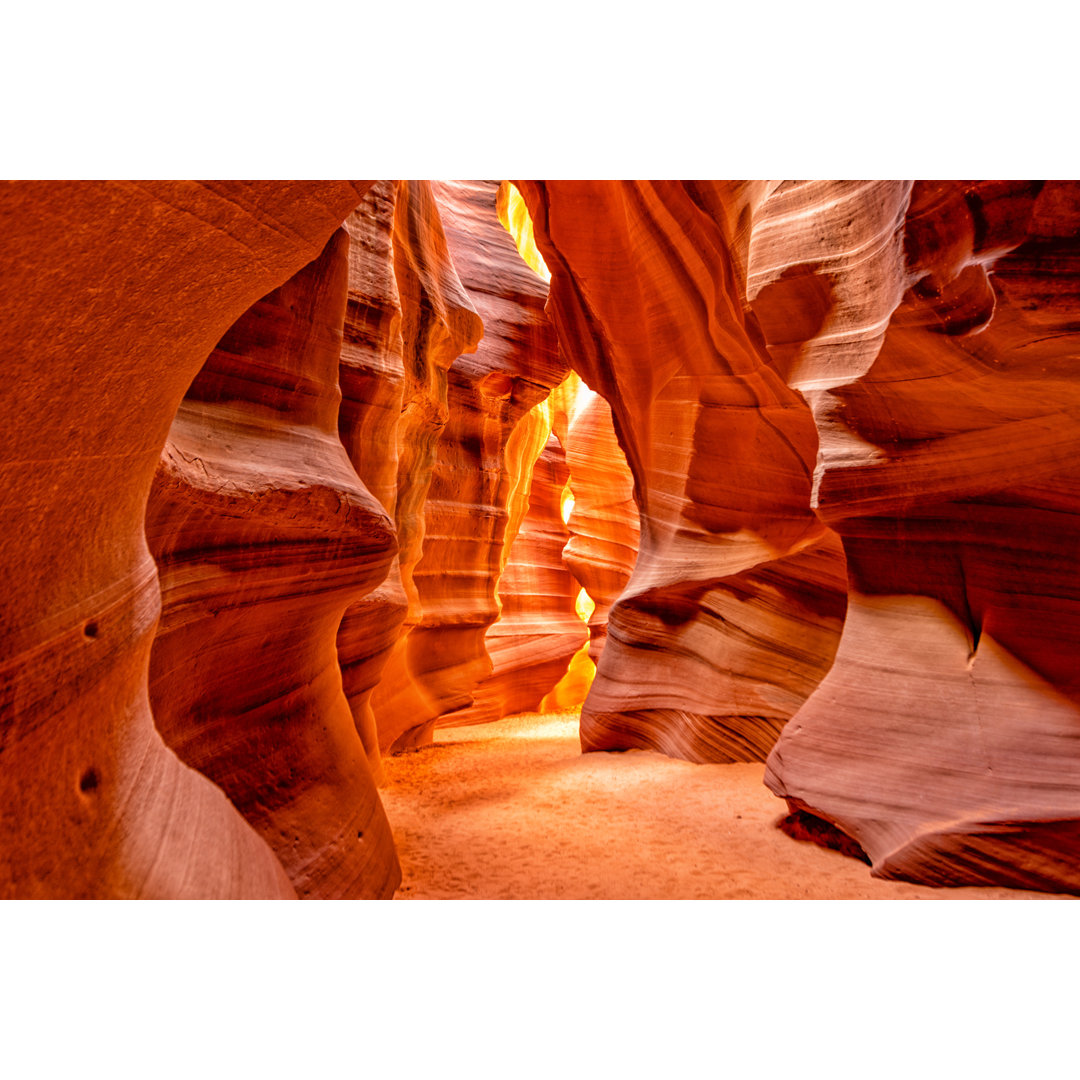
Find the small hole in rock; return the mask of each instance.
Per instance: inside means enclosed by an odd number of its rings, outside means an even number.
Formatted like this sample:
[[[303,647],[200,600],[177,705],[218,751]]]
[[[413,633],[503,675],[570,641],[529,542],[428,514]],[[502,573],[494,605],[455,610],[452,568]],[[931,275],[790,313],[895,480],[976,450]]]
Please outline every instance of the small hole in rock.
[[[831,823],[805,811],[795,810],[776,823],[781,832],[796,840],[812,842],[872,866],[872,862],[858,842]]]
[[[97,788],[99,781],[98,775],[95,769],[91,767],[85,771],[80,780],[79,787],[82,792],[88,792]]]
[[[87,638],[95,638],[98,636],[99,628],[96,621],[91,621],[86,624],[84,628],[84,633]]]
[[[361,830],[362,831],[358,831],[357,836],[358,840],[363,838],[363,831]]]

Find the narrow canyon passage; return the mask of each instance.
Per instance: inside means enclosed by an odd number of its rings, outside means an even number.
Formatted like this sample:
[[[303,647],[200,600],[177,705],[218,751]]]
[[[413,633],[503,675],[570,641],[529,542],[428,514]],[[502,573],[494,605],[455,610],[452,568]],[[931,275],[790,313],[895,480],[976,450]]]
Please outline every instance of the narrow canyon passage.
[[[763,763],[698,765],[650,751],[581,754],[578,740],[578,713],[522,714],[494,723],[436,730],[434,746],[384,759],[386,785],[381,792],[403,869],[396,899],[1063,899],[1063,895],[984,887],[938,889],[870,878],[864,863],[814,844],[795,841],[775,828],[786,807],[763,786]]]
[[[1016,896],[1004,888],[1080,894],[1080,182],[1034,181],[389,181],[16,183],[0,191],[0,262],[19,269],[0,288],[0,347],[10,362],[0,446],[0,562],[9,584],[0,605],[0,898],[835,897]],[[788,812],[859,851],[864,863],[786,836],[775,826]]]

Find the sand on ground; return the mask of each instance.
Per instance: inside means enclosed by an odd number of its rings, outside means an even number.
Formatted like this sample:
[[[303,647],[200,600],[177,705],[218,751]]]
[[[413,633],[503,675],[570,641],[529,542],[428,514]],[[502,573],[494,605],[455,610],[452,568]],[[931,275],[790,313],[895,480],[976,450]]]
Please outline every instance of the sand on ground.
[[[762,783],[764,764],[693,764],[652,752],[580,753],[577,713],[523,714],[489,724],[436,730],[434,747],[385,759],[386,784],[381,793],[397,844],[404,877],[395,898],[440,899],[1047,899],[1063,896],[1001,888],[941,889],[873,879],[867,864],[809,842],[793,840],[776,828],[787,809]]]

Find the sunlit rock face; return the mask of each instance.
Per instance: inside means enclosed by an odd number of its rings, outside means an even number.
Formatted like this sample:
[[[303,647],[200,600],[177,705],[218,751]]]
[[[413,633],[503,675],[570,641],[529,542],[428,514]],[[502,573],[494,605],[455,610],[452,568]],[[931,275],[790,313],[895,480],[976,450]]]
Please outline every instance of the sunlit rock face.
[[[629,581],[637,557],[640,531],[638,510],[633,493],[633,479],[613,429],[610,407],[602,396],[583,386],[579,406],[569,419],[565,439],[573,502],[567,520],[569,539],[563,551],[563,560],[595,605],[587,623],[590,632],[589,657],[598,663],[606,637],[609,611]]]
[[[7,376],[0,453],[4,482],[0,510],[0,558],[5,580],[0,613],[0,895],[11,897],[291,897],[294,890],[270,847],[212,782],[178,760],[155,728],[147,691],[147,670],[160,602],[157,572],[143,533],[147,499],[170,427],[185,392],[220,338],[246,309],[313,260],[365,191],[350,183],[14,183],[0,188],[0,311],[0,329]]]
[[[581,721],[581,742],[586,750],[649,747],[696,761],[760,760],[832,662],[845,605],[839,544],[810,509],[817,434],[808,404],[780,376],[746,298],[748,248],[754,216],[770,190],[765,184],[646,182],[525,182],[519,185],[533,219],[537,244],[552,274],[550,309],[567,356],[584,381],[609,401],[615,431],[630,468],[641,524],[639,555],[628,584],[609,612],[607,638]]]
[[[512,442],[517,425],[564,379],[568,369],[558,354],[554,332],[544,313],[547,285],[525,264],[496,213],[497,183],[479,181],[431,184],[434,211],[445,239],[447,259],[483,326],[483,338],[475,350],[455,357],[446,374],[446,419],[436,449],[424,511],[423,555],[412,572],[420,613],[403,642],[403,659],[414,694],[412,707],[403,710],[400,699],[384,698],[381,685],[373,696],[382,747],[398,751],[430,742],[435,722],[473,705],[475,687],[493,672],[484,637],[498,614],[496,585],[506,557],[505,544],[511,494],[532,467],[544,441]]]
[[[149,500],[146,536],[159,567],[164,605],[150,664],[150,695],[157,728],[182,760],[216,782],[274,850],[300,896],[375,897],[391,894],[401,879],[391,836],[341,682],[335,641],[345,606],[383,581],[396,548],[392,523],[354,471],[338,436],[338,373],[349,276],[349,234],[339,228],[318,258],[248,310],[223,337],[192,384],[174,420]]]
[[[401,312],[402,363],[403,377],[395,439],[383,445],[372,444],[367,451],[374,461],[385,453],[397,453],[394,511],[400,556],[383,588],[386,605],[405,603],[406,611],[388,655],[375,660],[383,667],[369,698],[379,747],[384,751],[405,749],[429,737],[442,703],[432,697],[423,677],[428,658],[411,635],[423,620],[424,608],[415,574],[426,545],[426,509],[442,434],[448,420],[448,370],[462,354],[475,351],[485,329],[458,275],[448,247],[439,206],[430,181],[400,182],[396,187],[393,239],[394,274]],[[392,612],[386,621],[391,625],[397,614]],[[364,452],[354,448],[354,459]]]
[[[764,209],[780,236],[789,201],[806,231],[779,261],[780,244],[760,263],[767,276],[800,284],[773,303],[773,325],[781,324],[783,304],[799,299],[783,342],[809,391],[822,435],[815,490],[818,514],[842,535],[850,576],[850,608],[835,666],[785,730],[769,759],[765,781],[794,807],[824,818],[858,841],[879,876],[950,885],[988,883],[1080,892],[1080,592],[1077,569],[1080,494],[1080,386],[1075,379],[1080,303],[1080,187],[1074,183],[949,183],[887,186],[872,202],[880,230],[869,252],[878,288],[859,304],[855,251],[849,268],[823,262],[807,238],[829,231],[835,200],[809,186],[776,193]],[[830,363],[837,333],[862,326],[875,331],[849,334],[848,354]],[[805,318],[805,296],[819,298],[815,319]],[[883,297],[894,307],[882,324]]]
[[[580,587],[564,564],[562,554],[569,537],[561,512],[563,495],[569,475],[562,446],[552,434],[528,476],[527,511],[508,547],[505,566],[498,581],[499,617],[487,630],[484,645],[492,663],[492,673],[475,687],[472,707],[445,718],[456,723],[486,723],[514,713],[537,711],[544,699],[566,674],[572,658],[587,640],[587,628],[574,607]]]
[[[409,540],[414,518],[396,522],[400,463],[399,436],[409,438],[402,419],[406,390],[402,304],[397,284],[396,235],[399,183],[380,180],[344,223],[350,237],[348,291],[339,373],[342,398],[338,421],[340,438],[358,475],[394,522],[398,533]],[[389,572],[379,585],[346,610],[338,634],[338,648],[343,684],[375,780],[381,782],[382,768],[377,726],[370,698],[398,638],[409,607],[397,556]],[[401,478],[406,485],[421,481],[415,472]],[[408,244],[407,214],[403,213],[403,244]],[[400,203],[403,209],[415,204],[406,192]],[[402,278],[408,278],[408,267],[402,267]]]

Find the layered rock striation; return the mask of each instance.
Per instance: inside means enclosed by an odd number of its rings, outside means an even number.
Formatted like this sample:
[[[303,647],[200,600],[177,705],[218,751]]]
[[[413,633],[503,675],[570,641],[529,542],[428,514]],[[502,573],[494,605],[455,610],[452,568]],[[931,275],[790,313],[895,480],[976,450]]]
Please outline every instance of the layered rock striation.
[[[405,551],[405,576],[397,554],[385,580],[346,610],[337,635],[343,686],[376,782],[383,780],[380,746],[371,696],[398,641],[410,604],[409,582],[414,609],[418,602],[411,584],[411,568],[418,556],[417,530],[423,522],[414,509],[430,480],[430,436],[440,422],[441,383],[432,387],[428,374],[429,357],[443,363],[448,350],[418,351],[414,334],[420,322],[423,291],[413,265],[423,266],[426,247],[420,239],[424,234],[412,223],[426,193],[422,187],[380,180],[344,223],[350,237],[348,294],[339,372],[342,400],[339,415],[339,436],[358,475],[394,521],[396,537]],[[475,331],[467,310],[444,307],[444,328],[456,328],[462,347]],[[406,348],[403,325],[411,327],[409,356],[410,378],[406,380]],[[419,431],[425,431],[423,459],[416,459],[415,442]],[[444,292],[435,286],[429,293],[438,305]],[[398,286],[399,274],[405,286],[405,308]],[[398,518],[399,487],[404,511]]]
[[[839,545],[810,508],[817,435],[810,409],[777,371],[745,296],[752,217],[768,193],[767,185],[658,182],[524,182],[520,186],[534,223],[537,244],[552,275],[550,310],[573,368],[610,403],[615,432],[634,478],[634,495],[641,517],[640,548],[632,576],[610,611],[606,642],[581,720],[581,741],[586,750],[647,746],[696,761],[760,760],[831,663],[845,606]]]
[[[435,451],[423,514],[423,553],[412,571],[419,618],[409,624],[387,671],[394,687],[405,687],[409,693],[395,695],[381,683],[372,697],[382,747],[395,751],[430,743],[435,722],[473,706],[475,689],[493,670],[485,645],[486,632],[499,615],[495,589],[506,558],[506,536],[512,494],[526,480],[546,438],[546,432],[516,439],[513,435],[527,415],[564,379],[568,368],[559,357],[554,333],[544,314],[547,287],[523,261],[496,213],[497,183],[480,181],[432,185],[432,216],[445,238],[447,258],[468,302],[483,323],[483,338],[474,350],[454,357],[446,373],[446,418]]]
[[[782,279],[821,278],[820,296],[849,297],[846,309],[828,302],[821,329],[795,344],[814,386],[814,408],[823,439],[814,494],[819,514],[842,535],[851,580],[849,612],[835,666],[783,733],[770,758],[765,781],[794,808],[825,819],[859,842],[878,875],[937,884],[1010,884],[1018,887],[1080,891],[1080,766],[1075,735],[1080,728],[1080,597],[1076,585],[1078,391],[1071,367],[1077,350],[1080,189],[1074,184],[947,182],[892,186],[876,247],[893,308],[881,322],[881,293],[860,296],[789,235]],[[829,231],[831,193],[796,187],[774,207],[776,219],[799,217],[808,233]],[[829,363],[837,326],[875,326],[841,361]],[[867,191],[853,188],[847,203],[855,216]]]
[[[339,228],[319,257],[249,309],[226,333],[195,378],[176,414],[150,496],[146,522],[147,539],[160,571],[164,606],[150,664],[150,695],[157,728],[182,760],[215,782],[273,848],[300,896],[372,898],[391,895],[401,879],[393,842],[342,685],[335,639],[345,608],[381,582],[397,549],[392,522],[356,474],[338,437],[338,375],[349,278],[349,235]]]
[[[473,705],[445,719],[456,724],[490,722],[515,713],[538,711],[544,699],[563,679],[573,658],[587,640],[587,630],[575,607],[580,587],[563,562],[563,551],[570,537],[562,517],[562,501],[569,475],[562,446],[552,433],[528,476],[527,511],[508,546],[505,564],[497,583],[498,618],[486,631],[484,643],[493,671],[475,687]]]
[[[5,490],[0,506],[0,564],[7,584],[0,605],[0,895],[12,897],[288,897],[296,894],[270,846],[215,786],[166,748],[150,712],[147,672],[160,601],[157,571],[143,532],[147,500],[169,430],[185,392],[219,339],[245,310],[316,257],[366,189],[349,183],[109,183],[11,183],[0,188],[1,341],[8,368],[0,458]]]
[[[572,505],[566,521],[569,538],[562,553],[565,564],[595,605],[588,619],[590,659],[597,664],[605,643],[609,610],[627,586],[637,557],[640,532],[639,515],[633,492],[633,479],[613,429],[611,410],[604,398],[582,385],[578,407],[568,419],[565,441]]]
[[[424,555],[427,536],[426,508],[443,431],[448,421],[448,371],[462,353],[476,351],[484,326],[458,275],[448,247],[438,204],[430,182],[400,182],[396,187],[392,238],[389,250],[400,309],[402,372],[399,392],[392,394],[388,416],[396,418],[393,436],[372,445],[359,440],[353,446],[353,459],[394,454],[397,468],[388,471],[383,497],[393,507],[400,553],[372,613],[384,633],[367,639],[375,645],[372,658],[359,657],[372,668],[356,670],[354,653],[345,657],[355,710],[363,727],[367,725],[358,696],[375,680],[366,702],[374,719],[378,747],[385,751],[406,749],[430,734],[441,707],[421,678],[426,657],[410,639],[425,613],[414,571]],[[341,637],[350,635],[349,620],[367,618],[355,610],[346,617]],[[354,278],[354,291],[363,296],[366,282]],[[381,371],[375,369],[375,382],[381,382]]]
[[[524,182],[384,183],[17,183],[0,188],[0,334],[7,359],[0,512],[0,897],[380,897],[393,893],[400,871],[378,792],[382,754],[427,745],[437,724],[477,723],[520,710],[573,707],[597,671],[580,719],[584,750],[651,748],[694,761],[766,760],[766,784],[789,804],[793,829],[867,858],[875,875],[937,885],[989,884],[1080,893],[1080,589],[1078,585],[1080,184],[1068,182]]]

